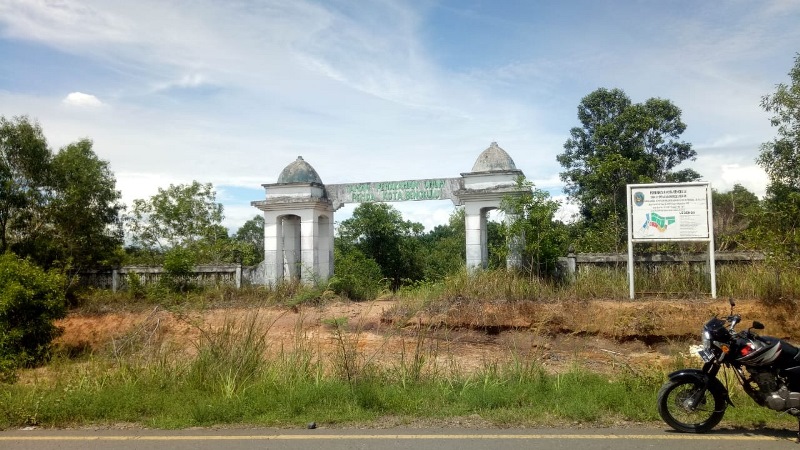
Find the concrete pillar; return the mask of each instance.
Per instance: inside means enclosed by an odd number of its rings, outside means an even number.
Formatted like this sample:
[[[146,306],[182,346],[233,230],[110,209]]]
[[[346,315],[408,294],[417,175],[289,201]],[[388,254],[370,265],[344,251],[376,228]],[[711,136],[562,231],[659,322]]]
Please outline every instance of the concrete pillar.
[[[269,211],[264,213],[265,224],[264,229],[265,238],[264,242],[265,248],[264,271],[264,279],[266,284],[274,284],[284,279],[284,248],[282,218],[277,211]]]
[[[320,281],[326,281],[333,275],[334,259],[333,249],[334,229],[334,223],[331,216],[320,215],[318,218],[318,230],[317,243],[319,256],[318,259],[318,269],[317,271]]]
[[[301,218],[295,215],[287,215],[282,217],[283,225],[283,233],[282,237],[283,245],[283,258],[285,274],[283,279],[299,279],[301,274],[301,265],[303,261],[301,259],[301,245],[302,241]]]
[[[466,242],[466,265],[468,270],[482,269],[486,267],[486,259],[484,259],[484,250],[483,246],[485,231],[485,217],[481,213],[481,208],[476,205],[465,205],[465,220]]]

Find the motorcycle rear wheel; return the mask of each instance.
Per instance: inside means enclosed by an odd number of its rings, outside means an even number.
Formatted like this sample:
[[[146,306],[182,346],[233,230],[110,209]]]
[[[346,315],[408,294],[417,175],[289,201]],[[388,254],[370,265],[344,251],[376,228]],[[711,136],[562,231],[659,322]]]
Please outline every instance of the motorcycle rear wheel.
[[[705,433],[714,428],[723,418],[727,405],[724,393],[716,389],[709,389],[698,379],[681,379],[665,383],[659,391],[657,403],[659,415],[669,426],[678,431],[690,433]]]

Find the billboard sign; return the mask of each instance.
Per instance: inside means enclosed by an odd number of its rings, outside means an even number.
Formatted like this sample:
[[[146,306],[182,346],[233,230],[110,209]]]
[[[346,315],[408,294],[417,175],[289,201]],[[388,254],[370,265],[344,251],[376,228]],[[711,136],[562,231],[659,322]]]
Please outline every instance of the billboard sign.
[[[688,183],[628,185],[628,203],[629,201],[631,239],[635,242],[670,241],[678,240],[699,241],[709,240],[711,236],[710,207],[710,188],[708,183]]]

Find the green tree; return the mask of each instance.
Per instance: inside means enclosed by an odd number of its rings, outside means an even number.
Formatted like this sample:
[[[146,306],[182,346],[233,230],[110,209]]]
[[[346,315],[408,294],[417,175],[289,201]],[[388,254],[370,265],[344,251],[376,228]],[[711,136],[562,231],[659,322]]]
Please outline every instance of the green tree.
[[[52,231],[51,238],[59,243],[57,258],[76,269],[85,269],[118,262],[112,260],[123,241],[123,233],[120,215],[124,208],[121,202],[121,194],[116,188],[116,180],[107,162],[99,159],[92,149],[92,141],[84,139],[63,148],[53,157],[51,170],[52,194],[48,211],[52,221]]]
[[[450,215],[448,223],[444,225],[437,225],[433,230],[420,236],[419,240],[425,256],[423,264],[424,278],[431,281],[440,280],[464,267],[466,258],[465,241],[465,213],[463,208],[458,208]]]
[[[84,139],[62,148],[55,156],[48,147],[40,126],[23,116],[10,121],[0,116],[0,252],[10,250],[20,256],[30,258],[43,268],[57,267],[71,274],[86,268],[104,264],[114,258],[122,242],[119,214],[124,207],[120,202],[120,193],[115,189],[116,181],[106,162],[99,159],[93,151],[91,140]]]
[[[761,213],[760,203],[757,196],[739,184],[735,184],[732,190],[725,192],[712,191],[712,196],[715,244],[717,250],[723,251],[736,249],[748,246],[747,232]]]
[[[11,121],[0,115],[0,253],[4,253],[29,232],[38,228],[44,222],[41,218],[44,201],[43,189],[47,184],[51,154],[42,130],[37,122],[32,122],[25,116],[12,118]]]
[[[519,180],[517,185],[521,188],[526,187],[531,188],[530,192],[505,198],[502,203],[502,209],[510,219],[505,235],[510,239],[520,239],[518,246],[522,259],[522,268],[531,276],[543,277],[552,276],[557,273],[557,262],[559,257],[565,255],[567,251],[567,231],[564,224],[555,220],[555,215],[560,206],[559,202],[551,199],[549,193],[536,188],[533,184],[523,180]]]
[[[789,71],[790,84],[777,84],[775,94],[763,96],[761,104],[765,111],[773,114],[770,120],[773,127],[777,127],[777,137],[763,144],[757,162],[766,172],[769,178],[769,183],[764,201],[764,214],[759,226],[761,236],[768,244],[772,253],[780,259],[793,262],[800,260],[800,54],[796,54],[793,68]]]
[[[679,182],[698,180],[700,175],[690,169],[676,170],[678,165],[687,160],[694,160],[696,155],[690,144],[679,140],[686,126],[681,120],[681,110],[668,100],[652,98],[640,104],[634,104],[622,90],[600,88],[582,99],[578,107],[578,118],[582,126],[570,129],[570,137],[564,145],[565,152],[556,157],[564,170],[560,175],[566,186],[565,191],[579,206],[580,220],[587,222],[584,226],[606,228],[610,222],[615,240],[608,243],[609,249],[614,249],[624,241],[626,201],[626,183]]]
[[[64,282],[61,276],[54,272],[46,272],[29,262],[9,253],[0,254],[0,379],[8,380],[13,378],[14,370],[18,367],[35,365],[44,361],[49,355],[51,341],[59,335],[60,331],[53,322],[67,315],[63,287]]]
[[[353,216],[340,224],[338,243],[340,250],[345,252],[351,247],[356,248],[368,258],[373,259],[380,266],[383,276],[392,281],[392,290],[399,288],[404,279],[415,280],[422,279],[423,273],[419,241],[417,240],[424,228],[421,224],[403,220],[399,211],[384,203],[363,203],[354,210]]]
[[[221,241],[227,241],[227,232],[221,225],[223,218],[223,206],[216,202],[216,194],[211,183],[204,184],[194,181],[190,184],[170,185],[167,189],[159,188],[157,193],[148,200],[138,199],[134,200],[131,212],[127,217],[128,230],[134,246],[149,252],[153,255],[163,254],[166,250],[177,247],[194,249],[199,254],[204,252],[203,246],[213,246]]]
[[[243,265],[255,265],[260,263],[264,257],[264,225],[265,223],[263,215],[257,215],[245,222],[237,231],[232,238],[243,245],[241,258]]]

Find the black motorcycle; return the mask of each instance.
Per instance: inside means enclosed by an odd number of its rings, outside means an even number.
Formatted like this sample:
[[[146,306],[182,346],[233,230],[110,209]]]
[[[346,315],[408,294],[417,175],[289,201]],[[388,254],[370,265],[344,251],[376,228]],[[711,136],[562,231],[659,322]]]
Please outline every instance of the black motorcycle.
[[[669,374],[669,379],[660,389],[657,400],[659,416],[671,427],[682,432],[704,433],[714,428],[722,419],[728,405],[733,406],[726,387],[717,377],[721,367],[729,368],[734,374],[746,393],[759,405],[798,417],[798,440],[800,440],[800,349],[779,338],[758,335],[751,330],[764,330],[764,325],[757,321],[746,331],[735,331],[736,325],[740,323],[741,317],[733,312],[735,303],[730,299],[731,313],[724,319],[714,317],[704,324],[702,331],[702,347],[698,352],[704,363],[702,369],[682,369]]]

